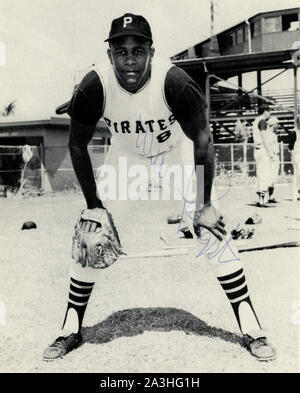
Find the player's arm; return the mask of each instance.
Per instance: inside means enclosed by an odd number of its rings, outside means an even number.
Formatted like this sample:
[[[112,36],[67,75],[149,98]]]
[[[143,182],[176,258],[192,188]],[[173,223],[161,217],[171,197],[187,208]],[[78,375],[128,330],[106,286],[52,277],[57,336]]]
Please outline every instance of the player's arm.
[[[80,185],[86,201],[88,209],[99,208],[103,207],[102,201],[98,198],[95,180],[91,162],[87,147],[95,131],[97,122],[101,116],[103,95],[101,96],[102,89],[100,80],[95,71],[91,71],[83,80],[75,92],[68,108],[68,113],[71,117],[71,121],[69,137],[69,149],[71,158],[75,173]]]
[[[166,98],[176,118],[184,132],[194,143],[194,159],[196,171],[197,185],[195,221],[198,227],[202,226],[207,228],[221,240],[226,233],[222,217],[213,207],[211,203],[211,193],[214,175],[214,153],[213,140],[206,113],[207,111],[207,106],[205,98],[200,88],[183,70],[176,68],[172,68],[169,72],[166,79],[166,86],[168,83],[168,77],[174,81],[170,83],[171,89],[165,86]],[[202,179],[203,172],[196,168],[201,166],[204,168],[204,191]],[[197,228],[195,230],[197,234]]]
[[[214,153],[213,140],[206,116],[206,106],[204,102],[200,102],[200,99],[195,100],[195,93],[197,96],[198,92],[193,92],[193,87],[189,86],[186,91],[183,92],[184,102],[188,103],[188,102],[192,103],[188,111],[186,107],[184,112],[177,114],[176,116],[186,136],[192,140],[194,145],[194,160],[196,171],[197,183],[197,187],[196,210],[201,209],[205,205],[211,205],[211,192],[214,175]],[[204,191],[202,188],[202,180],[203,172],[197,168],[203,167],[204,171]],[[202,96],[201,101],[203,100]]]

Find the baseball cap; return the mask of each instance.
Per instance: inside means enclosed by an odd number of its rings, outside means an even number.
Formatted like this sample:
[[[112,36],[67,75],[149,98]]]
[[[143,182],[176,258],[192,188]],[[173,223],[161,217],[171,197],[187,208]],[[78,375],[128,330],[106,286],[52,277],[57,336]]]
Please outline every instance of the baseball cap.
[[[267,121],[267,122],[269,126],[273,126],[279,123],[279,121],[277,117],[273,116]]]
[[[136,15],[129,13],[127,13],[122,16],[112,21],[111,29],[108,38],[103,42],[108,42],[120,37],[131,35],[147,39],[152,41],[152,35],[150,25],[144,17],[140,15]]]

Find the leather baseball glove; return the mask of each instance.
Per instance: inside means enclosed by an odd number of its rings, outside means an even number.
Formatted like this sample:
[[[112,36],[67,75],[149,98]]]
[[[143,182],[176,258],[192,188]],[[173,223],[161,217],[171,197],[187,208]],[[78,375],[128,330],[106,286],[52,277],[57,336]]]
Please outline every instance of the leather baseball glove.
[[[113,222],[111,214],[106,209],[100,208],[88,209],[82,211],[75,227],[75,232],[73,237],[72,252],[72,257],[76,263],[80,264],[84,267],[88,266],[97,269],[101,269],[109,267],[117,260],[120,255],[124,254],[119,238],[118,233]]]

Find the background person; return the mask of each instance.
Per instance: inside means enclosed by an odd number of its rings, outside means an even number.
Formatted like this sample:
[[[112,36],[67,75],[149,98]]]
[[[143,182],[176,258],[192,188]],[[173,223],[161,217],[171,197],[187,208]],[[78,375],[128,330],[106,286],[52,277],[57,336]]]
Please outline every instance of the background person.
[[[296,126],[290,135],[289,149],[291,152],[294,169],[295,184],[296,186],[297,200],[300,201],[300,117],[298,117],[296,122]]]
[[[279,126],[279,120],[273,115],[268,121],[269,143],[271,156],[270,157],[270,184],[268,190],[269,196],[268,203],[277,203],[277,201],[274,197],[274,193],[275,187],[279,172],[280,163],[279,150],[279,146],[277,133]]]
[[[253,132],[254,150],[254,156],[256,163],[256,185],[258,198],[257,207],[266,207],[266,194],[268,193],[270,173],[270,161],[272,154],[269,147],[268,138],[268,127],[267,122],[271,115],[269,106],[266,104],[261,104],[258,109],[258,116],[253,123],[253,127],[252,132]]]

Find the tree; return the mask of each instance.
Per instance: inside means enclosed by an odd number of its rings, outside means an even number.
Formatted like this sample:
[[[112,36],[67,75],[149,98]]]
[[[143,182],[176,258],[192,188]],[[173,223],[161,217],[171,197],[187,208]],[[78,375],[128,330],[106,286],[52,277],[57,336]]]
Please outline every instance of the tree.
[[[2,112],[2,116],[6,117],[10,115],[14,114],[15,106],[15,102],[17,101],[13,100],[15,101],[10,102],[4,109]]]

